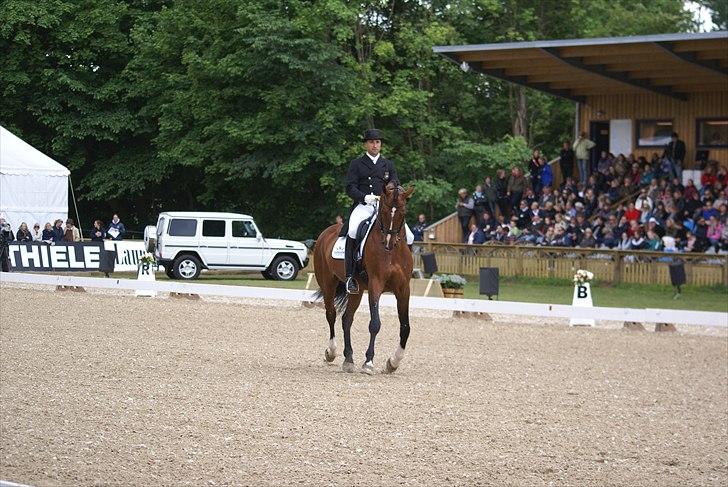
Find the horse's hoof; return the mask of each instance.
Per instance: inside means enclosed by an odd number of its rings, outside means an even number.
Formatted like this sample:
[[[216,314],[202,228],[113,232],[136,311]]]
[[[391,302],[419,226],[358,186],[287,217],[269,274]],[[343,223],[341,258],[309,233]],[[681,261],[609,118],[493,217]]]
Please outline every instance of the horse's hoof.
[[[345,361],[342,365],[342,370],[347,373],[352,373],[355,371],[355,367],[353,362],[349,362]]]
[[[384,371],[386,374],[390,374],[395,372],[396,371],[398,367],[394,367],[391,362],[391,360],[389,357],[386,362],[385,368]]]
[[[325,350],[325,361],[329,363],[333,362],[337,356],[335,352],[332,353],[328,347]]]
[[[372,362],[367,362],[362,365],[361,372],[368,375],[373,375],[375,374],[374,367]]]

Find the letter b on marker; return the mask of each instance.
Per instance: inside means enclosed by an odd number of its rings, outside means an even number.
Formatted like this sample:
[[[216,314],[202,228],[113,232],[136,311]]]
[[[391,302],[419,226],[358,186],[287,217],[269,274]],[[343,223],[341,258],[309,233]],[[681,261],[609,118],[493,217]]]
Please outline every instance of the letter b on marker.
[[[577,289],[577,296],[579,299],[583,299],[587,297],[587,290],[585,286],[578,286]]]

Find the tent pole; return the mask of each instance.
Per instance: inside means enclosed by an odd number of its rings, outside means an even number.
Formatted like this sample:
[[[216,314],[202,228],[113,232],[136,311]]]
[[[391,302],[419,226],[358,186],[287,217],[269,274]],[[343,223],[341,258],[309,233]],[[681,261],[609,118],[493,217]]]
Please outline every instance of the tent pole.
[[[71,190],[71,193],[75,211],[76,217],[78,224],[79,233],[82,241],[83,239],[83,232],[81,223],[78,211],[75,195],[71,177],[69,174],[69,182]]]

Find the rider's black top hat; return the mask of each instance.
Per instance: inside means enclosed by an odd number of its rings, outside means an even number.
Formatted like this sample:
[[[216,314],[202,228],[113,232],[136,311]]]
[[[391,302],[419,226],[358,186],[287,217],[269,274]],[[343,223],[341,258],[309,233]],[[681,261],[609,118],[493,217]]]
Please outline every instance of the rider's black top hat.
[[[368,140],[383,140],[383,136],[381,131],[375,128],[371,128],[373,129],[369,129],[365,132],[362,140],[365,142]]]

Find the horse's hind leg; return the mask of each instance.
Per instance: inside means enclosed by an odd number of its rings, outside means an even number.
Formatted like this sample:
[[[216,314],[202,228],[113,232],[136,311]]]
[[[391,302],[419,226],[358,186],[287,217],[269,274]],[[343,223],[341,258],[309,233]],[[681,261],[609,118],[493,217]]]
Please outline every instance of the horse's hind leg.
[[[346,308],[342,318],[342,326],[344,334],[344,362],[342,365],[342,370],[349,373],[354,372],[355,369],[353,359],[353,348],[351,342],[351,327],[353,323],[354,316],[362,298],[362,293],[349,295]]]

